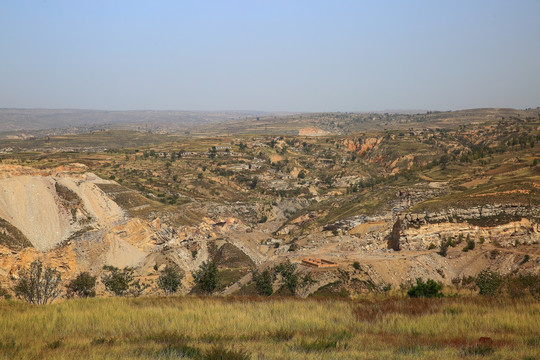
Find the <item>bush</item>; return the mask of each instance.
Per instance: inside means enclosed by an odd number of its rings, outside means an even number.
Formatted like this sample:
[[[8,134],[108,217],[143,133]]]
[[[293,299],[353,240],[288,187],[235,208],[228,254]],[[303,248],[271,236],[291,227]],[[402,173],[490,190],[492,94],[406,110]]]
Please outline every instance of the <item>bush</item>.
[[[440,255],[444,257],[448,256],[447,255],[447,251],[450,244],[443,238],[443,240],[441,242],[439,254]]]
[[[37,260],[32,262],[29,268],[21,271],[19,274],[19,278],[14,288],[16,296],[32,304],[46,304],[51,302],[61,294],[61,291],[59,287],[61,282],[61,275],[56,269],[48,267],[44,267],[41,261]]]
[[[144,290],[147,286],[141,285],[140,281],[134,279],[134,269],[127,267],[121,270],[116,267],[110,266],[104,266],[104,270],[108,272],[107,274],[102,277],[102,281],[105,286],[106,290],[117,296],[126,296],[128,295],[137,296],[141,295]]]
[[[360,270],[361,268],[361,264],[357,261],[356,260],[353,264],[353,268],[357,270]]]
[[[159,288],[164,291],[166,295],[169,295],[175,293],[181,285],[181,281],[183,276],[179,272],[176,266],[167,265],[163,271],[158,278],[157,283]]]
[[[469,250],[473,250],[475,248],[475,244],[474,240],[468,240],[466,245],[463,249],[463,252],[468,252]]]
[[[294,295],[296,292],[299,285],[299,276],[297,272],[297,265],[292,263],[287,259],[286,261],[280,264],[275,268],[276,272],[282,276],[283,282],[289,291]]]
[[[530,260],[530,256],[527,254],[525,255],[524,256],[521,262],[520,261],[520,265],[523,265],[524,264]]]
[[[96,277],[92,276],[87,272],[82,272],[66,286],[67,290],[68,297],[71,297],[75,295],[82,298],[91,297],[96,297],[95,285],[96,287]]]
[[[259,273],[256,269],[252,273],[252,278],[255,284],[256,288],[258,294],[264,296],[269,296],[273,294],[273,283],[275,279],[275,273],[271,270],[267,269]]]
[[[217,288],[220,280],[220,276],[216,261],[204,261],[201,265],[197,271],[193,275],[195,283],[196,283],[200,290],[207,294],[213,293]]]
[[[276,274],[280,274],[284,285],[290,291],[292,295],[296,295],[299,291],[303,290],[312,284],[317,282],[311,277],[311,273],[308,273],[301,277],[299,272],[297,270],[297,264],[292,264],[288,258],[286,261],[282,263],[275,267]]]
[[[528,294],[537,299],[540,299],[540,274],[527,273],[516,276],[514,275],[508,275],[505,280],[506,280],[506,288],[509,296],[513,298],[522,298],[528,295]]]
[[[442,284],[431,279],[428,279],[425,283],[422,279],[418,278],[416,281],[416,285],[413,286],[408,290],[407,295],[414,298],[422,297],[429,298],[440,297],[444,297],[441,291],[442,287]]]
[[[503,280],[502,276],[498,273],[486,269],[479,273],[475,279],[475,283],[479,290],[479,295],[489,296],[493,296],[500,293],[503,284]]]

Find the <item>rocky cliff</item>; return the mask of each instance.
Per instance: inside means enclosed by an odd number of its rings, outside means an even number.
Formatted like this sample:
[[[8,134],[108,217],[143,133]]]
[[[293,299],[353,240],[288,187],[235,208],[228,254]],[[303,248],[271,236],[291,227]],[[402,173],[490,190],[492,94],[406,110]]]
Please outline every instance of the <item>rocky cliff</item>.
[[[397,215],[395,223],[399,229],[399,236],[389,238],[389,247],[394,248],[397,237],[401,247],[417,250],[426,249],[431,245],[439,246],[443,238],[464,238],[468,237],[474,240],[482,239],[489,243],[493,243],[503,246],[510,246],[518,244],[532,244],[540,243],[540,208],[533,206],[511,205],[488,205],[464,209],[450,208],[435,212],[417,213],[401,213]]]

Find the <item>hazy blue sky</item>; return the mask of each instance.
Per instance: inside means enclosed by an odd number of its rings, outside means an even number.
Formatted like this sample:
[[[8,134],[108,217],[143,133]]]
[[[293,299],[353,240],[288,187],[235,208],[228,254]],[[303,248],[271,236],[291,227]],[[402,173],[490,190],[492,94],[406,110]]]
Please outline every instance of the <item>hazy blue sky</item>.
[[[40,1],[0,0],[0,107],[120,109],[232,110],[329,111],[357,111],[399,109],[420,109],[441,110],[480,107],[540,107],[540,0],[424,1],[275,1],[192,1],[44,0]]]

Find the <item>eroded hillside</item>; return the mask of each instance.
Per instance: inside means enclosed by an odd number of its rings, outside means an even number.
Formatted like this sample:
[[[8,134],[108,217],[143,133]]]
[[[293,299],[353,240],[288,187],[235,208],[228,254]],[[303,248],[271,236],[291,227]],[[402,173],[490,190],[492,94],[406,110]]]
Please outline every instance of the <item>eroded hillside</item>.
[[[490,267],[502,273],[538,272],[540,265],[540,165],[540,118],[537,111],[494,110],[479,112],[430,113],[417,117],[405,115],[376,115],[319,116],[347,129],[356,123],[386,124],[387,130],[371,128],[341,136],[321,124],[310,132],[295,130],[297,135],[262,136],[258,135],[186,137],[165,137],[153,144],[143,140],[139,149],[130,141],[124,146],[120,135],[116,146],[100,150],[75,150],[80,138],[112,141],[112,133],[104,132],[69,137],[13,141],[3,151],[0,172],[0,279],[8,286],[20,270],[38,257],[60,269],[67,280],[83,270],[99,275],[104,265],[135,268],[138,277],[152,286],[146,291],[156,292],[155,280],[166,264],[176,263],[185,274],[182,292],[195,291],[191,274],[208,258],[217,261],[223,275],[219,292],[226,294],[254,293],[250,270],[268,268],[287,260],[300,264],[304,258],[323,258],[339,265],[330,269],[300,266],[301,273],[311,273],[316,280],[300,295],[378,291],[414,281],[417,277],[432,278],[447,283]],[[276,293],[284,292],[278,280],[274,285]],[[440,255],[442,246],[448,248],[445,256]]]

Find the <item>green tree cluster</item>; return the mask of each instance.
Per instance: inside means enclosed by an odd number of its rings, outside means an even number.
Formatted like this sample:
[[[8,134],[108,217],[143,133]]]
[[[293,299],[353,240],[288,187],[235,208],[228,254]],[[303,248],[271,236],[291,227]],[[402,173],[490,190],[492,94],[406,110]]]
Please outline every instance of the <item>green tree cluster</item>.
[[[194,280],[196,284],[201,291],[206,294],[210,294],[217,290],[220,279],[220,276],[217,264],[215,261],[204,261],[201,265],[197,271],[193,275]]]
[[[442,284],[431,279],[428,279],[425,283],[421,278],[417,278],[416,285],[413,286],[408,290],[407,294],[409,297],[416,298],[420,297],[425,298],[434,298],[443,297],[442,291]]]
[[[70,297],[77,296],[83,298],[96,296],[95,285],[96,287],[96,277],[91,275],[87,272],[82,272],[66,286],[67,292],[67,296]]]
[[[182,276],[178,270],[177,266],[167,265],[163,271],[158,278],[157,283],[159,288],[164,291],[167,296],[171,294],[176,293],[181,285]]]
[[[139,279],[135,279],[133,269],[129,267],[122,269],[108,265],[103,268],[107,273],[102,277],[102,281],[107,291],[117,296],[125,296],[129,295],[134,296],[140,296],[142,292],[149,286],[141,284]]]

